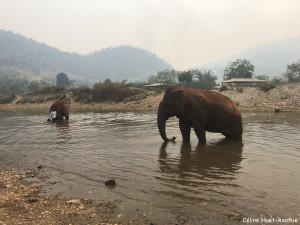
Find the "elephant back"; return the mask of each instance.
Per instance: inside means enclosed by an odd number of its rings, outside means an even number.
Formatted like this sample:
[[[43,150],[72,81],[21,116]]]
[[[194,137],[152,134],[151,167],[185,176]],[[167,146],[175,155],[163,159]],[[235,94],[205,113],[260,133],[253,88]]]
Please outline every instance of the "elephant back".
[[[67,100],[58,100],[56,101],[52,104],[50,108],[50,112],[53,111],[61,111],[65,109],[69,109],[70,107],[69,101]]]

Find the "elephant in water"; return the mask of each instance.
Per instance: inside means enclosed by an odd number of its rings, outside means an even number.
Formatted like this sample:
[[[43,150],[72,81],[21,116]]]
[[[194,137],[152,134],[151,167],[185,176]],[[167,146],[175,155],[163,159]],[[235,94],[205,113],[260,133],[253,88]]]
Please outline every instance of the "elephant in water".
[[[166,135],[166,122],[169,117],[175,116],[179,118],[179,124],[183,139],[183,141],[188,142],[190,141],[190,133],[192,126],[198,138],[200,143],[206,143],[206,131],[212,132],[221,133],[225,136],[241,140],[243,131],[241,114],[239,109],[236,105],[230,98],[215,91],[205,90],[200,90],[181,88],[172,86],[166,89],[163,99],[159,105],[157,117],[157,123],[160,134],[164,141],[174,141],[177,137],[168,138]]]
[[[70,105],[68,100],[57,100],[51,105],[50,109],[50,113],[54,111],[56,111],[56,119],[60,120],[64,120],[63,119],[64,116],[66,120],[69,120],[69,113]]]

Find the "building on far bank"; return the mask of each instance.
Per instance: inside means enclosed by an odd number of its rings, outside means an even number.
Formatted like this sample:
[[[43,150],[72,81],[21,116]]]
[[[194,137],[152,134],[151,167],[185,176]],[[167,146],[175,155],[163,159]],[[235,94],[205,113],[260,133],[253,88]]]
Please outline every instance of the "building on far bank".
[[[153,90],[157,90],[161,89],[159,90],[164,90],[171,85],[167,84],[161,83],[155,83],[153,84],[145,85],[144,87],[148,90],[155,91]]]
[[[234,79],[222,81],[221,83],[223,87],[224,86],[237,87],[254,87],[260,84],[268,82],[267,80],[251,79],[241,78],[234,78]]]

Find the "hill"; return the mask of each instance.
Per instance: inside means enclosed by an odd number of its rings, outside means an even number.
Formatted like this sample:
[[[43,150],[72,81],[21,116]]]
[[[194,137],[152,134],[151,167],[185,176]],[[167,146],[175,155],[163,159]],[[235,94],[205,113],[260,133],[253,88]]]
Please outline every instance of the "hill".
[[[159,58],[154,54],[148,51],[136,47],[126,46],[111,47],[88,55],[82,55],[75,53],[64,52],[57,49],[38,42],[32,39],[27,38],[19,34],[15,34],[8,31],[0,30],[0,75],[9,75],[25,77],[31,79],[45,77],[54,77],[60,72],[64,72],[74,79],[85,79],[102,80],[109,78],[112,80],[120,80],[124,79],[133,80],[146,80],[149,75],[165,69],[170,69],[174,68],[170,64]]]
[[[300,61],[300,36],[295,38],[290,38],[284,39],[280,41],[259,46],[246,50],[238,54],[218,61],[203,65],[202,65],[197,68],[210,70],[216,74],[221,81],[225,68],[228,66],[229,62],[233,62],[237,59],[248,59],[255,67],[254,75],[266,75],[271,78],[275,77],[280,76],[286,71],[288,65],[292,63]]]

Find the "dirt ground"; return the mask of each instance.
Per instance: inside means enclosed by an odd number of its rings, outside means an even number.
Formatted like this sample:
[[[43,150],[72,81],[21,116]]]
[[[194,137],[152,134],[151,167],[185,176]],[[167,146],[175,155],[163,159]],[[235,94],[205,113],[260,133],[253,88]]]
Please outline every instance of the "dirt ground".
[[[32,170],[22,174],[18,174],[15,170],[2,170],[0,173],[0,224],[3,225],[28,224],[46,224],[44,225],[57,224],[75,224],[103,224],[107,225],[112,224],[134,224],[147,225],[151,224],[143,214],[137,219],[123,219],[120,214],[117,214],[118,203],[106,202],[97,203],[87,199],[62,199],[55,196],[48,195],[44,196],[39,195],[40,192],[39,187],[34,186],[25,179],[38,176],[39,170]]]
[[[235,101],[239,108],[243,111],[274,111],[276,110],[282,112],[289,112],[293,111],[296,112],[300,112],[300,83],[295,83],[291,84],[286,84],[277,86],[277,87],[266,92],[259,89],[260,88],[248,87],[239,90],[242,92],[236,91],[240,89],[235,89],[229,90],[222,92],[225,96],[226,95]]]

